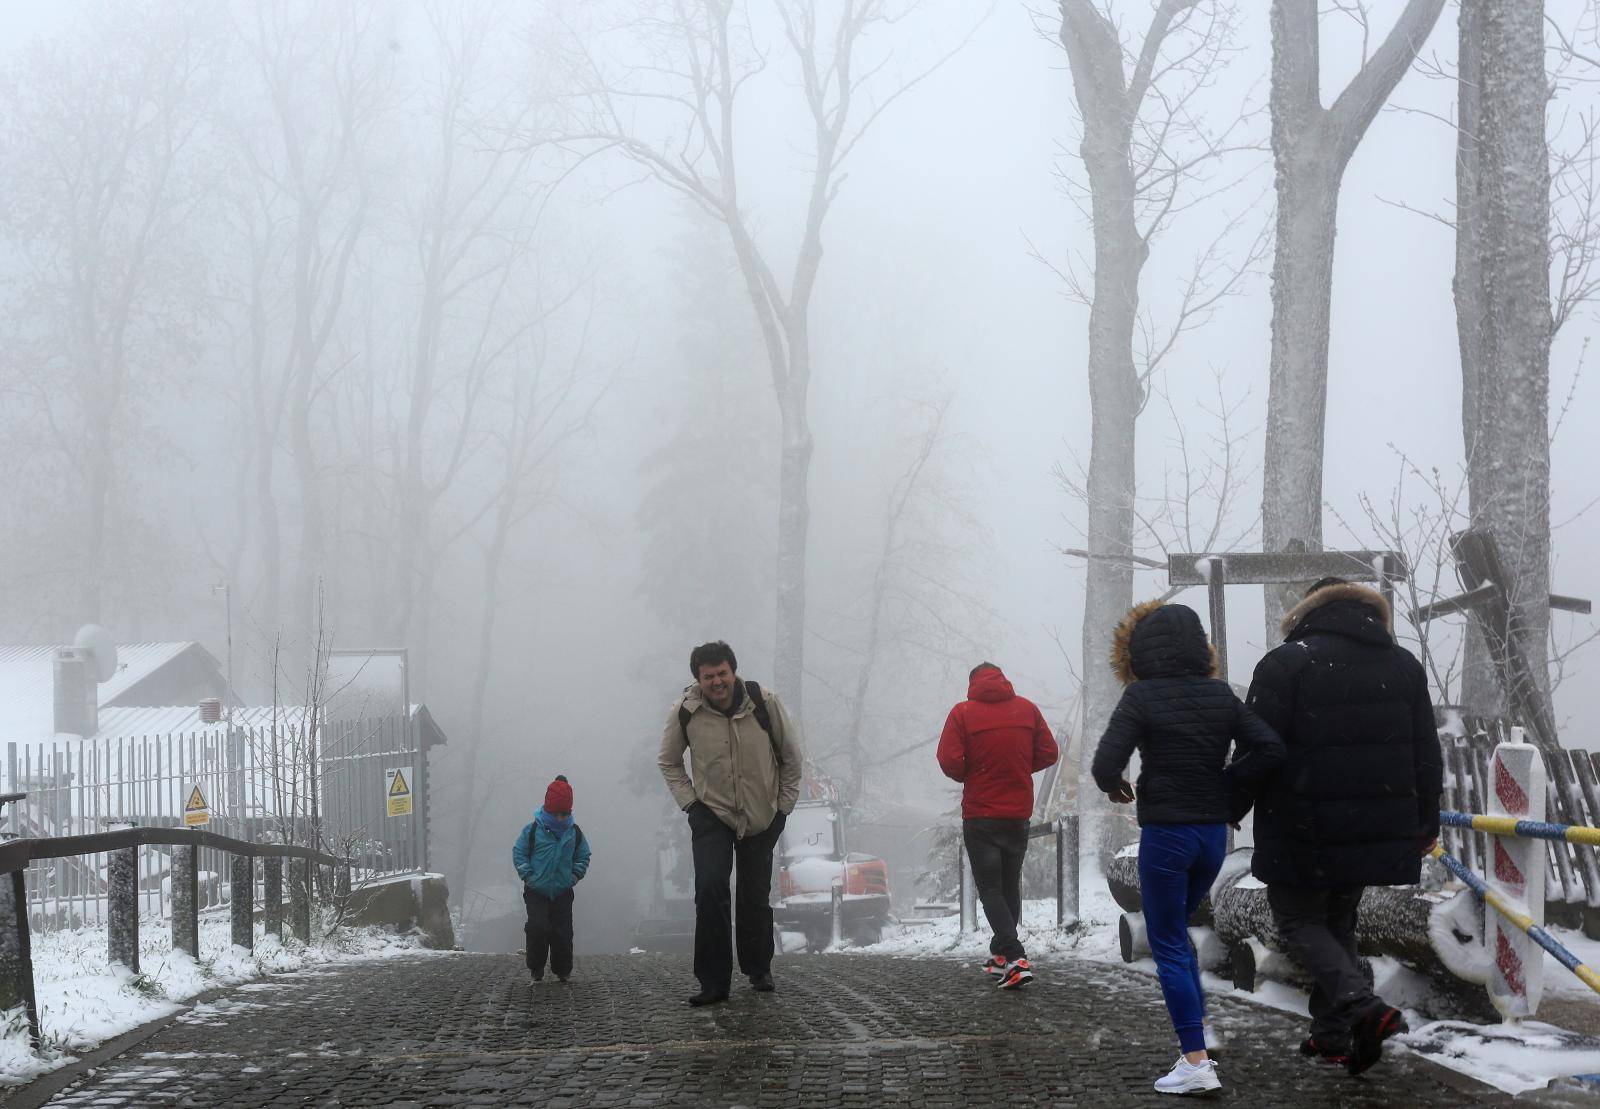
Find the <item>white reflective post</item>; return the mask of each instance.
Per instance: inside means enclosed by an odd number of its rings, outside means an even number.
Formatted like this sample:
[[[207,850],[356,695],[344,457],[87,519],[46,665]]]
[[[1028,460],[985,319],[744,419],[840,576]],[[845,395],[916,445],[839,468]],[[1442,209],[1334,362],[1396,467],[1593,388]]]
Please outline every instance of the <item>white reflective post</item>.
[[[1486,942],[1492,966],[1488,989],[1492,1003],[1503,1016],[1512,1021],[1535,1015],[1542,996],[1544,955],[1541,948],[1519,928],[1486,903]],[[1513,728],[1513,742],[1498,744],[1493,755],[1487,814],[1519,820],[1544,821],[1547,792],[1546,769],[1536,747],[1525,742],[1523,728]],[[1491,835],[1490,857],[1485,868],[1485,884],[1515,910],[1526,914],[1535,925],[1543,926],[1546,872],[1544,843],[1540,840]]]

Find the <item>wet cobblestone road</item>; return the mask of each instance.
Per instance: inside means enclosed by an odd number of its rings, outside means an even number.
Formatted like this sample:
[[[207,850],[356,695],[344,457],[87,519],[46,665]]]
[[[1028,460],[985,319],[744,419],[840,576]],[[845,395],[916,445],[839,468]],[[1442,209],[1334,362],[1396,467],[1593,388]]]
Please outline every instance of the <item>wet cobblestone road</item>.
[[[1130,1105],[1168,1103],[1149,1087],[1177,1054],[1153,978],[1118,968],[1074,963],[1052,968],[1022,993],[997,993],[974,968],[945,961],[843,956],[779,959],[775,995],[738,988],[729,1004],[696,1011],[682,1003],[692,985],[686,958],[625,955],[582,960],[571,983],[530,983],[516,956],[460,954],[388,960],[248,984],[176,1016],[153,1035],[79,1077],[49,1104],[64,1106],[437,1106],[456,1105],[641,1106]],[[1222,998],[1212,1009],[1230,1040],[1221,1064],[1226,1104],[1260,1106],[1454,1106],[1504,1103],[1504,1098],[1406,1052],[1397,1053],[1358,1080],[1295,1054],[1301,1025],[1290,1015]]]

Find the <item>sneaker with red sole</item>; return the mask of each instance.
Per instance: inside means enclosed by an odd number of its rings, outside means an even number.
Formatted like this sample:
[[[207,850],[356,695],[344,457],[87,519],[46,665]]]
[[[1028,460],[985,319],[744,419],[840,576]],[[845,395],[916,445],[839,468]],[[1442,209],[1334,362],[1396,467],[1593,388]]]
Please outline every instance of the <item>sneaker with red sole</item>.
[[[1369,1069],[1381,1059],[1383,1041],[1409,1030],[1402,1013],[1393,1007],[1383,1006],[1357,1021],[1352,1030],[1352,1051],[1346,1063],[1347,1072],[1352,1076],[1358,1075]]]
[[[992,976],[1004,974],[1007,966],[1007,961],[1004,957],[997,955],[992,955],[982,966],[982,970],[987,974]]]
[[[1314,1038],[1308,1037],[1301,1044],[1299,1050],[1303,1056],[1314,1058],[1324,1062],[1341,1066],[1346,1065],[1349,1053],[1336,1050],[1326,1050],[1315,1042]]]
[[[1031,970],[1031,966],[1026,958],[1021,958],[1008,963],[996,987],[1000,989],[1018,989],[1033,980],[1034,976]]]

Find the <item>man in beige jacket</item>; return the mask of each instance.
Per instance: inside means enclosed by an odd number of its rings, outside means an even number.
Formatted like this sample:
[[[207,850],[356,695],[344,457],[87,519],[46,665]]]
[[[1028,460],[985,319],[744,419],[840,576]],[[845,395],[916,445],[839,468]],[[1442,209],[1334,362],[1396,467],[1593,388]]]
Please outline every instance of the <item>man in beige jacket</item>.
[[[773,914],[769,903],[773,853],[788,814],[797,802],[802,769],[798,734],[777,696],[737,677],[735,654],[726,643],[719,641],[694,648],[689,664],[696,681],[674,702],[663,730],[658,765],[676,803],[689,817],[695,873],[696,928],[694,970],[701,990],[688,1001],[697,1007],[727,1000],[732,972],[732,947],[736,946],[739,966],[757,992],[772,992]],[[730,876],[737,865],[737,906],[731,904]],[[686,774],[683,759],[687,748],[691,767]]]

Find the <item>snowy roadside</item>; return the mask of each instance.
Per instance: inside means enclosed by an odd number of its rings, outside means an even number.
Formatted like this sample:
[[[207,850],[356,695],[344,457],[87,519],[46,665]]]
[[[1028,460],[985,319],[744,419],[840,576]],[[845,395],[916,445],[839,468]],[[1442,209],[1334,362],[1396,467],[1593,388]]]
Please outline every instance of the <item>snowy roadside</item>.
[[[31,943],[42,1036],[41,1050],[30,1048],[25,1011],[20,1006],[4,1014],[0,1030],[0,1085],[16,1085],[74,1061],[76,1055],[146,1023],[179,1011],[184,1001],[210,989],[319,966],[407,955],[449,954],[424,950],[420,936],[393,934],[382,929],[342,927],[310,945],[271,936],[258,926],[253,954],[232,946],[230,921],[226,918],[200,920],[200,960],[171,948],[169,924],[158,920],[140,920],[140,975],[108,963],[105,927],[35,934]]]
[[[1428,1021],[1406,1006],[1424,986],[1414,974],[1390,959],[1374,960],[1379,992],[1406,1010],[1412,1031],[1399,1041],[1405,1048],[1425,1055],[1434,1062],[1515,1095],[1548,1086],[1555,1079],[1600,1073],[1600,1040],[1534,1021],[1480,1026],[1460,1021]],[[1121,912],[1101,883],[1084,882],[1081,927],[1063,932],[1056,929],[1054,900],[1025,901],[1020,936],[1038,973],[1048,977],[1052,962],[1063,959],[1122,964],[1116,929]],[[844,948],[841,953],[968,959],[976,965],[988,957],[988,931],[961,934],[956,917],[943,917],[925,923],[890,925],[877,945]],[[1227,996],[1303,1016],[1307,1013],[1307,995],[1295,987],[1266,981],[1253,993],[1234,988],[1230,980],[1205,974],[1205,987],[1212,996]],[[1600,999],[1554,959],[1546,957],[1545,995],[1600,1008]],[[1600,943],[1559,928],[1550,931],[1590,965],[1600,965]],[[1128,968],[1155,977],[1154,962],[1146,957]],[[1223,1036],[1246,1038],[1248,1029],[1221,1025]]]

